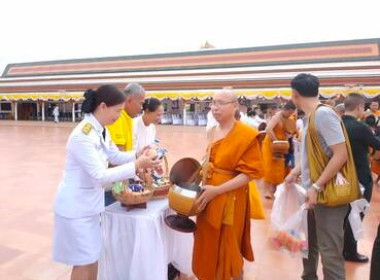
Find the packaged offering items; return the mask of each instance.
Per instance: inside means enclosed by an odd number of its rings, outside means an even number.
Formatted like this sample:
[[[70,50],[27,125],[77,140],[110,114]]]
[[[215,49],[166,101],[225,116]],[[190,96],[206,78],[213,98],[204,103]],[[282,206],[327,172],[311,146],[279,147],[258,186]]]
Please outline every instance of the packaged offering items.
[[[125,191],[125,184],[124,186],[123,182],[115,182],[113,185],[112,191],[114,192],[112,193],[119,194]]]
[[[300,253],[304,256],[308,254],[308,242],[306,236],[303,232],[301,232],[294,230],[282,230],[274,234],[273,239],[274,246],[278,249],[285,249],[292,253]]]
[[[166,155],[166,150],[162,148],[158,148],[157,150],[158,158],[161,159]]]
[[[275,249],[283,250],[288,252],[292,255],[300,255],[304,258],[308,258],[308,243],[307,214],[307,210],[305,204],[300,207],[298,211],[285,220],[281,226],[276,228],[272,228],[272,232],[270,238]]]
[[[118,194],[120,194],[126,190],[126,184],[122,182],[115,182],[112,189],[113,193]],[[132,191],[133,192],[144,192],[144,187],[142,186],[140,182],[133,182],[128,185],[128,190]]]
[[[153,184],[152,185],[153,187],[158,188],[162,186],[170,185],[170,179],[168,178],[155,178],[155,176],[153,176],[154,180]]]
[[[131,190],[133,192],[144,192],[144,187],[139,183],[130,183],[128,187],[130,191]]]

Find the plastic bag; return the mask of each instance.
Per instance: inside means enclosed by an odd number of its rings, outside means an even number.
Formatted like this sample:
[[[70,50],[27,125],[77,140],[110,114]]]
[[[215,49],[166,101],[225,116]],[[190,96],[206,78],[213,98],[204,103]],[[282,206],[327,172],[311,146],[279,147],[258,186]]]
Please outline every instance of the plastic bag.
[[[306,204],[303,204],[296,213],[289,217],[287,221],[283,225],[283,226],[273,232],[272,241],[275,249],[282,250],[288,252],[293,256],[300,255],[304,258],[308,258],[308,236],[307,213]]]
[[[272,209],[271,214],[271,223],[273,229],[278,229],[282,227],[285,223],[287,219],[299,210],[300,206],[304,204],[306,197],[306,191],[301,186],[296,184],[292,187],[287,188],[282,184],[278,186],[274,196],[275,198]]]
[[[306,191],[300,186],[296,184],[292,187],[286,188],[282,183],[277,189],[271,215],[271,223],[270,240],[275,249],[282,250],[289,252],[293,255],[301,255],[306,258],[308,257],[307,216],[307,212],[305,203]]]
[[[360,240],[363,236],[363,228],[362,224],[361,213],[366,214],[368,213],[370,205],[366,199],[360,199],[353,202],[351,202],[351,211],[349,215],[349,220],[350,224],[355,240]]]

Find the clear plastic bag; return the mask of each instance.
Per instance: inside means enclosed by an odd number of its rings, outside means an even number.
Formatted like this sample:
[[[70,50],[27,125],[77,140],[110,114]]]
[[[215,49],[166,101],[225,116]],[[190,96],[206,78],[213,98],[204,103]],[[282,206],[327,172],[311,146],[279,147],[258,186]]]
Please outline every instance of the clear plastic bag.
[[[269,239],[274,249],[284,251],[289,253],[293,256],[297,256],[299,255],[305,258],[308,258],[308,238],[307,215],[305,200],[306,191],[298,185],[287,188],[281,185],[278,188],[275,194],[275,199],[271,215],[271,229]]]
[[[272,228],[277,229],[284,225],[287,219],[299,210],[300,206],[305,203],[306,195],[306,191],[301,186],[296,184],[292,187],[286,187],[283,183],[277,187],[275,194],[275,198],[272,209],[271,214],[271,218]]]
[[[353,234],[354,237],[357,241],[363,237],[363,228],[361,216],[361,213],[366,214],[368,213],[370,205],[366,199],[360,199],[353,202],[351,202],[351,211],[349,215],[349,220],[350,224]]]
[[[292,256],[296,256],[300,255],[304,258],[308,258],[308,237],[307,214],[307,210],[304,203],[299,209],[296,213],[290,216],[283,226],[277,230],[273,231],[272,241],[274,248],[282,251],[289,252]]]

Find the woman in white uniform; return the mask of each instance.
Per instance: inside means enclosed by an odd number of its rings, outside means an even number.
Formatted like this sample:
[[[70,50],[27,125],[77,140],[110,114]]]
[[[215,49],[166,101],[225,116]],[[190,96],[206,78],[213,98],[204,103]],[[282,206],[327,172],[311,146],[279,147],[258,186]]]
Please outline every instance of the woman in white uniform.
[[[91,90],[86,91],[84,95],[85,99],[82,106],[82,111],[86,114],[82,122],[78,124],[69,137],[66,149],[66,163],[62,179],[56,197],[54,210],[55,215],[53,255],[54,260],[73,266],[71,280],[97,280],[97,262],[99,258],[102,246],[100,223],[100,214],[104,209],[104,188],[111,189],[112,183],[134,177],[137,170],[155,167],[159,163],[144,153],[136,159],[136,152],[120,152],[111,139],[109,133],[105,127],[117,120],[124,107],[125,95],[112,85],[103,85],[95,91]],[[119,166],[112,168],[108,168],[108,162]]]
[[[140,116],[134,119],[133,128],[133,137],[134,149],[138,152],[147,146],[151,145],[155,143],[156,135],[156,129],[155,125],[160,123],[164,112],[164,109],[159,99],[154,98],[149,98],[144,101],[143,106],[143,114]]]

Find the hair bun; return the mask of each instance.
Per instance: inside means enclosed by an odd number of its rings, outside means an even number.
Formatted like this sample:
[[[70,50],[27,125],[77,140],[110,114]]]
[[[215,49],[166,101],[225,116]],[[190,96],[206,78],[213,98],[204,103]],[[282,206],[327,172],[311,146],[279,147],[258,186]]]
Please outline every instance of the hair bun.
[[[87,99],[91,99],[95,97],[95,95],[96,91],[92,89],[87,89],[84,94],[84,98]]]
[[[92,113],[95,109],[96,106],[95,101],[95,95],[96,91],[92,89],[89,89],[85,91],[84,96],[85,99],[82,104],[82,111],[85,113]]]

